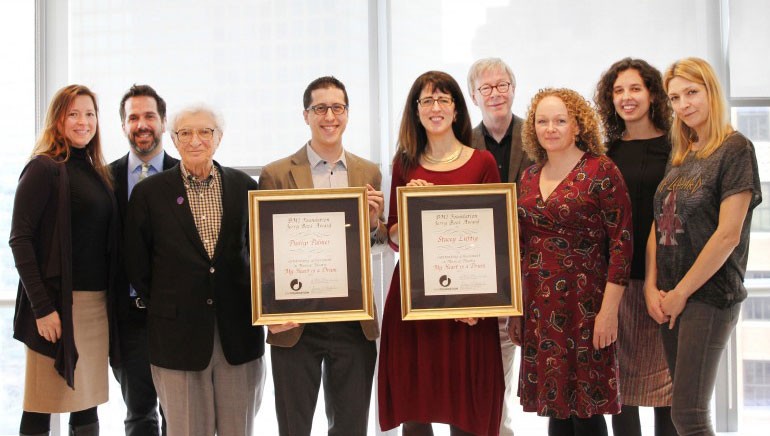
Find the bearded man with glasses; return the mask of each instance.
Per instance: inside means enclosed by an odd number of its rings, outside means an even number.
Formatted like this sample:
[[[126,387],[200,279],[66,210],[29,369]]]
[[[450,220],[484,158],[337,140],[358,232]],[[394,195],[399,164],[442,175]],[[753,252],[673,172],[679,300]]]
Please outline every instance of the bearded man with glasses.
[[[166,423],[158,417],[158,403],[157,394],[152,380],[147,348],[147,312],[145,304],[128,282],[122,263],[116,277],[116,287],[121,290],[117,297],[118,329],[121,362],[113,366],[113,372],[121,387],[121,392],[126,405],[125,436],[166,436]],[[122,127],[129,144],[129,152],[109,165],[114,180],[113,187],[121,219],[121,231],[130,196],[136,184],[148,177],[175,166],[179,162],[163,150],[162,136],[166,129],[166,103],[150,85],[135,85],[122,96],[119,111]]]

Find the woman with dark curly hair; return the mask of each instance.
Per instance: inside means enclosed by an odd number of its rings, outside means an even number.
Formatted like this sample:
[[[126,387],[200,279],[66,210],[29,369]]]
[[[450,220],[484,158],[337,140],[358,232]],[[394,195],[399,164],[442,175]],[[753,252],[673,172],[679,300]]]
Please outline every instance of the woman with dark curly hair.
[[[378,379],[379,421],[384,431],[402,425],[402,436],[433,435],[432,422],[449,423],[451,436],[472,435],[497,436],[500,429],[503,395],[505,390],[497,318],[475,319],[402,321],[399,270],[398,265],[394,271],[383,314]],[[404,109],[393,168],[388,226],[391,246],[398,250],[397,186],[441,185],[491,183],[499,182],[499,171],[491,152],[470,149],[471,133],[470,119],[461,88],[451,76],[443,72],[429,71],[418,77],[409,92]]]
[[[620,411],[615,341],[617,337],[618,307],[629,276],[632,253],[630,201],[622,176],[613,162],[605,156],[596,115],[588,102],[576,92],[568,89],[543,89],[533,99],[522,131],[523,147],[535,164],[524,171],[519,184],[518,208],[522,255],[522,277],[525,291],[523,322],[510,322],[512,340],[522,346],[519,392],[524,410],[550,417],[548,435],[607,435],[607,429],[603,414],[614,414]]]
[[[642,436],[638,406],[654,407],[656,436],[676,436],[676,431],[671,420],[671,383],[658,325],[663,320],[653,319],[654,313],[648,315],[644,291],[645,249],[653,218],[653,196],[664,174],[671,147],[667,134],[671,124],[672,113],[659,71],[643,60],[626,58],[613,64],[603,75],[598,83],[594,99],[601,117],[608,143],[608,155],[615,163],[623,175],[631,198],[633,223],[634,248],[630,280],[620,305],[617,347],[620,371],[619,384],[623,406],[620,414],[613,415],[612,423],[614,435]]]

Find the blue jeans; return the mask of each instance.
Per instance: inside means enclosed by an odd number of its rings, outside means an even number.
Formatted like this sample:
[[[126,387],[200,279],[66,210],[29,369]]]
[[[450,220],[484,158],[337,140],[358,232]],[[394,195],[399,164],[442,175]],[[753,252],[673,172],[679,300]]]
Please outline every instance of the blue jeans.
[[[738,321],[740,310],[740,304],[724,309],[698,302],[688,302],[684,310],[677,320],[674,329],[668,330],[668,324],[661,325],[663,343],[673,383],[673,393],[671,415],[679,436],[696,435],[715,435],[711,422],[709,405],[714,388],[720,357],[730,336]]]

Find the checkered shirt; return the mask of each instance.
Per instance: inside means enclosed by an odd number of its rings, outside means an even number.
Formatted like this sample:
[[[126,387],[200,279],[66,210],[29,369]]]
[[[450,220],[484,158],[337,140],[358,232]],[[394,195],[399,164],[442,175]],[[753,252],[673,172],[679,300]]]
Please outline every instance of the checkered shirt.
[[[190,208],[194,218],[195,224],[202,242],[210,258],[213,258],[214,252],[218,239],[222,218],[222,185],[220,172],[217,167],[213,164],[209,176],[203,179],[199,179],[188,172],[182,163],[181,168],[183,181],[189,201]]]

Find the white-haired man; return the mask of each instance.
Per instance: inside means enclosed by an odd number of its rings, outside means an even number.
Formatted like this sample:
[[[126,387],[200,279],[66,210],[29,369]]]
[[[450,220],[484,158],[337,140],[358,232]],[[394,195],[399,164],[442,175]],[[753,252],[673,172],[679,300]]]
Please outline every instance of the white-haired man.
[[[212,159],[223,135],[221,118],[212,110],[202,105],[183,109],[168,123],[172,138],[181,158],[181,164],[137,184],[130,199],[125,227],[126,265],[130,281],[147,306],[149,353],[152,375],[167,422],[168,436],[188,435],[252,436],[253,420],[261,401],[265,372],[263,363],[264,329],[251,326],[248,214],[247,192],[258,188],[256,181],[243,172],[220,165]]]

